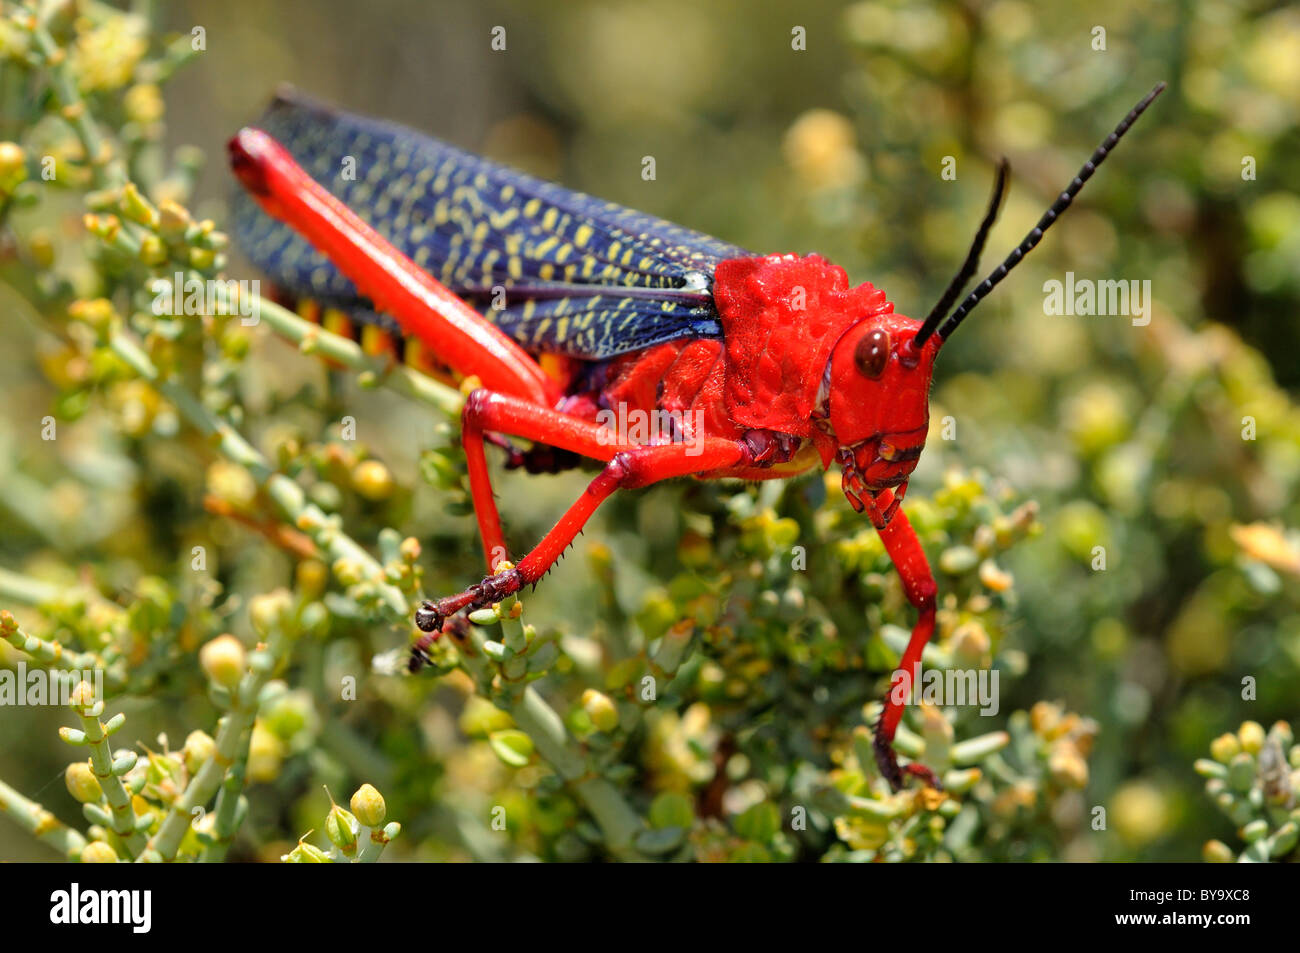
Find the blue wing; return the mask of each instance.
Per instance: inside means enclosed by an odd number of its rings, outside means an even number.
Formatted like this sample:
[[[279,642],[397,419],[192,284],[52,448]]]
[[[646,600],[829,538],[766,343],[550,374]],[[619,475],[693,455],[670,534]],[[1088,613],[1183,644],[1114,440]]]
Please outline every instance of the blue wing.
[[[292,154],[302,167],[413,260],[478,309],[526,349],[598,360],[661,342],[686,337],[720,337],[721,329],[711,292],[714,267],[723,260],[752,253],[660,219],[536,179],[390,123],[359,117],[281,94],[257,124]],[[324,256],[283,224],[268,217],[246,194],[235,198],[234,231],[242,250],[281,288],[375,321],[374,309]]]

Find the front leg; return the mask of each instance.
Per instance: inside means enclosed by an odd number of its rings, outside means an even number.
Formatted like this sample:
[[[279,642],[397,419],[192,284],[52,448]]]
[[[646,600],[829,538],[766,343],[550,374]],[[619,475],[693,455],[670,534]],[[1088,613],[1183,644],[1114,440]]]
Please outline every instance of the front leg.
[[[901,790],[904,774],[914,775],[938,790],[942,787],[933,770],[914,762],[901,769],[892,745],[907,699],[924,648],[934,632],[937,588],[919,539],[890,490],[883,490],[871,504],[874,511],[879,503],[883,512],[893,514],[877,530],[899,574],[908,602],[918,610],[918,618],[899,664],[892,677],[882,714],[875,731],[874,748],[878,767],[894,791]]]
[[[540,580],[565,551],[602,502],[619,489],[641,487],[666,479],[754,464],[754,451],[749,442],[707,438],[690,444],[679,443],[656,446],[639,446],[614,452],[604,468],[541,541],[515,566],[506,566],[460,593],[434,602],[426,601],[416,613],[417,626],[425,633],[412,647],[410,669],[415,671],[423,664],[429,647],[440,633],[444,622],[457,612],[486,607]],[[496,535],[500,532],[498,523],[493,520]]]

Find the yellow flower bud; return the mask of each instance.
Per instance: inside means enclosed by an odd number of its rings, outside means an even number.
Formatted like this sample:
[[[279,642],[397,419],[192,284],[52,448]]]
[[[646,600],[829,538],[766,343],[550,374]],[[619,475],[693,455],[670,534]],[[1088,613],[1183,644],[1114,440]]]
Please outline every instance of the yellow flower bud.
[[[248,775],[250,780],[256,782],[269,782],[278,777],[285,751],[285,745],[278,736],[264,726],[259,720],[254,726],[250,740],[248,760]]]
[[[980,564],[979,573],[980,581],[987,588],[995,592],[1006,592],[1013,586],[1014,579],[1011,573],[1002,569],[991,559],[986,559]]]
[[[158,236],[150,234],[144,236],[140,244],[139,258],[142,263],[151,267],[157,267],[165,264],[168,258],[166,247]]]
[[[101,787],[88,762],[77,762],[68,765],[65,774],[65,783],[71,796],[80,803],[93,803],[99,801],[102,795]]]
[[[1244,751],[1255,755],[1262,749],[1266,735],[1264,729],[1257,721],[1246,721],[1240,726],[1238,734]]]
[[[99,703],[94,687],[88,682],[83,680],[74,687],[70,697],[70,705],[73,709],[86,713],[95,707]]]
[[[277,626],[292,607],[292,597],[288,591],[281,587],[271,592],[254,596],[249,602],[249,615],[254,628],[259,634],[264,636]]]
[[[95,841],[90,843],[82,850],[80,858],[82,863],[116,863],[119,858],[113,847],[104,841]]]
[[[355,489],[364,498],[374,501],[381,501],[391,496],[394,488],[394,482],[388,468],[378,460],[364,460],[353,469],[352,480]]]
[[[215,253],[209,249],[198,247],[194,247],[189,250],[189,260],[191,265],[198,270],[206,270],[212,268],[215,263]]]
[[[71,317],[99,330],[106,329],[111,323],[121,320],[111,302],[103,298],[95,299],[80,299],[72,303],[68,308],[68,312]]]
[[[178,236],[184,233],[191,221],[188,211],[183,206],[172,200],[165,200],[159,203],[159,230],[165,234],[173,236]]]
[[[360,823],[368,827],[377,827],[383,824],[386,814],[386,804],[384,798],[376,788],[367,782],[361,786],[353,795],[350,801],[350,808]]]
[[[215,462],[209,467],[206,476],[207,487],[210,493],[240,509],[248,509],[254,503],[257,493],[257,483],[246,468],[225,460]]]
[[[313,598],[320,595],[324,590],[329,580],[329,569],[322,561],[314,559],[307,559],[298,563],[295,573],[296,582],[300,590],[305,594]]]
[[[142,124],[151,124],[161,119],[164,112],[164,104],[160,89],[156,84],[143,83],[132,86],[123,97],[124,112],[130,120]]]
[[[603,732],[610,732],[617,728],[619,723],[619,716],[617,708],[612,700],[605,694],[594,689],[587,689],[582,695],[582,704],[583,708],[597,729]]]
[[[159,214],[152,204],[138,189],[134,183],[128,182],[122,189],[121,200],[120,204],[122,213],[129,219],[149,227],[155,227]]]
[[[332,569],[339,582],[345,586],[350,586],[358,584],[365,578],[363,568],[354,560],[339,558],[333,565]]]
[[[200,665],[206,675],[215,683],[226,688],[234,688],[243,676],[247,667],[247,655],[243,644],[233,635],[223,634],[205,644],[199,652]]]
[[[1240,742],[1236,735],[1231,733],[1226,733],[1216,738],[1211,744],[1210,749],[1212,757],[1217,761],[1223,764],[1228,764],[1241,750]]]
[[[983,626],[976,622],[968,622],[958,627],[952,634],[950,645],[954,660],[960,666],[976,668],[982,667],[991,648],[991,641]]]
[[[0,142],[0,196],[6,196],[12,193],[15,188],[27,178],[26,157],[24,150],[16,143],[8,141]]]
[[[203,730],[194,730],[186,738],[182,751],[183,760],[186,768],[192,775],[198,771],[202,764],[211,758],[216,753],[216,744],[214,739]]]
[[[1166,831],[1170,818],[1166,796],[1157,786],[1145,781],[1130,781],[1121,786],[1113,796],[1111,813],[1116,831],[1130,846],[1139,847],[1156,840]]]
[[[1086,786],[1088,779],[1088,765],[1075,746],[1071,743],[1063,741],[1055,745],[1048,759],[1048,769],[1054,781],[1059,785],[1066,788],[1081,789]]]
[[[1221,841],[1217,840],[1209,840],[1203,847],[1202,852],[1203,860],[1208,863],[1232,863],[1235,859],[1234,851]]]
[[[1031,724],[1035,733],[1045,738],[1054,735],[1056,727],[1060,724],[1063,713],[1059,705],[1044,701],[1039,701],[1032,706],[1030,713]]]

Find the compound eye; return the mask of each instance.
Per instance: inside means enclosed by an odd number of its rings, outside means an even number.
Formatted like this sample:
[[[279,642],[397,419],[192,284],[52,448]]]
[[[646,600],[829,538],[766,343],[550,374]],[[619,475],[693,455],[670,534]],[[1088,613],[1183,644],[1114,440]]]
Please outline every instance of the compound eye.
[[[857,369],[868,379],[878,379],[884,371],[890,353],[890,336],[886,330],[876,329],[865,335],[855,347],[854,360]]]

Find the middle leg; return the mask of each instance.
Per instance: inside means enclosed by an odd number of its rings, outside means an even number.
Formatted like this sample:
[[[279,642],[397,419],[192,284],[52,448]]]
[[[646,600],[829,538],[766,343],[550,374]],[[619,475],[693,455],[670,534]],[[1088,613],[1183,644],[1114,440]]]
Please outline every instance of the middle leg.
[[[460,611],[488,606],[543,578],[602,502],[619,489],[641,487],[666,479],[753,464],[753,450],[746,442],[707,437],[697,443],[639,446],[621,450],[616,446],[598,448],[609,452],[607,464],[540,542],[514,567],[502,569],[456,595],[422,605],[416,615],[417,626],[425,633],[412,647],[412,668],[417,668],[448,617]],[[486,546],[500,540],[500,524],[493,504],[486,529],[483,515],[479,516]],[[564,447],[578,452],[581,440],[565,434],[574,444]],[[474,455],[482,457],[481,435]],[[560,435],[537,437],[548,442]],[[471,487],[475,482],[471,467]]]

